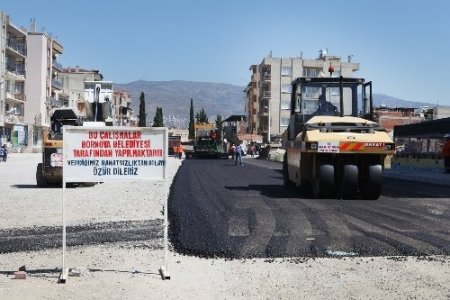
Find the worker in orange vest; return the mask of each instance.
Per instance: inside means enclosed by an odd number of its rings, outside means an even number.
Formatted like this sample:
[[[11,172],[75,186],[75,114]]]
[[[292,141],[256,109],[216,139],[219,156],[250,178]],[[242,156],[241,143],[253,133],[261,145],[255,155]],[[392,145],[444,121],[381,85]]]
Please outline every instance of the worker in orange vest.
[[[450,134],[446,134],[445,136],[444,134],[444,145],[442,150],[442,154],[444,159],[444,164],[446,173],[450,173]]]
[[[182,145],[179,145],[178,148],[178,158],[181,159],[182,157],[182,155],[184,151],[184,149]]]

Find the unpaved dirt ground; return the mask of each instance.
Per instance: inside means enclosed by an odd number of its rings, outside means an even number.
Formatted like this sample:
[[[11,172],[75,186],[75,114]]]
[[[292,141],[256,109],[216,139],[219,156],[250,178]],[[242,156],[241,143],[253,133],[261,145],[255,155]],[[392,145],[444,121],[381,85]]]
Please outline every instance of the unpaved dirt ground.
[[[176,254],[170,248],[166,262],[160,233],[152,240],[135,242],[128,241],[68,247],[66,257],[68,267],[77,269],[82,275],[78,277],[70,276],[65,284],[57,284],[62,261],[61,248],[53,248],[37,251],[0,253],[0,299],[212,299],[419,299],[450,299],[450,258],[446,256],[420,257],[368,257],[322,258],[318,259],[296,258],[226,260],[219,258],[208,259]],[[167,194],[164,184],[156,183],[133,182],[124,185],[107,183],[88,188],[68,189],[70,200],[67,205],[68,225],[79,225],[94,226],[99,223],[161,219],[162,204]],[[34,179],[35,167],[40,158],[38,154],[11,154],[7,163],[0,163],[0,173],[5,174],[0,181],[0,231],[4,232],[20,229],[46,226],[55,227],[61,226],[61,188],[36,189]],[[26,280],[14,279],[13,272],[17,270],[24,265],[28,272]],[[172,180],[181,161],[169,158],[169,173]],[[162,280],[158,270],[165,264],[170,274],[170,280]]]

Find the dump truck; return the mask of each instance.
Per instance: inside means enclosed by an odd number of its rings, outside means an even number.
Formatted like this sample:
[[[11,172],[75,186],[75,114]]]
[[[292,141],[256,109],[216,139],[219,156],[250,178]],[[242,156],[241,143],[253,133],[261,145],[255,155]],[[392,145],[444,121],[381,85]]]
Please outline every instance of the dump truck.
[[[98,127],[110,125],[114,125],[114,113],[112,101],[113,90],[111,81],[86,81],[84,84],[84,99],[78,103],[78,109],[67,107],[54,109],[53,113],[50,119],[50,128],[45,128],[41,131],[42,149],[42,162],[38,163],[36,171],[36,182],[38,187],[45,187],[50,184],[62,184],[63,150],[63,132],[62,127],[68,125]],[[84,183],[74,183],[80,185]]]
[[[372,82],[366,82],[364,78],[346,78],[324,77],[315,78],[305,77],[298,78],[293,81],[290,107],[290,119],[284,144],[285,152],[283,162],[283,181],[285,186],[290,187],[296,186],[310,190],[314,198],[373,199],[378,199],[381,193],[383,173],[384,168],[390,166],[389,159],[395,152],[395,144],[385,129],[374,122],[373,113]]]
[[[217,144],[217,130],[213,123],[195,123],[194,126],[195,134],[193,150],[185,150],[185,157],[189,159],[190,158],[227,158],[227,153]]]

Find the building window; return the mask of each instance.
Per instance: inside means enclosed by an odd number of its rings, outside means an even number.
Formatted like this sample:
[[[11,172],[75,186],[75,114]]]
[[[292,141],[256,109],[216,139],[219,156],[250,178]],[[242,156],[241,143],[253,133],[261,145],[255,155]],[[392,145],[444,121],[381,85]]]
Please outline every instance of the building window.
[[[341,71],[340,70],[336,70],[332,73],[332,77],[335,78],[337,78],[341,76]]]
[[[331,87],[333,88],[329,88],[330,92],[332,96],[339,96],[340,94],[340,88],[336,87]]]
[[[292,92],[292,88],[291,84],[282,84],[281,87],[281,92],[284,93],[290,93]]]
[[[11,92],[11,84],[10,80],[6,80],[5,83],[5,91],[7,92]]]
[[[280,122],[280,126],[282,127],[286,127],[290,125],[289,124],[290,119],[288,118],[281,118]]]
[[[307,86],[303,88],[304,97],[307,98],[318,98],[319,95],[321,91],[321,88],[319,87],[313,87]]]
[[[281,75],[284,76],[291,76],[292,74],[292,68],[289,66],[282,66]]]
[[[303,71],[303,77],[317,77],[317,75],[321,72],[317,69],[313,68],[304,68]]]
[[[281,109],[285,110],[289,110],[290,108],[290,100],[282,100],[281,103]]]
[[[23,94],[24,92],[24,83],[22,82],[15,82],[14,91],[14,93],[19,94]]]

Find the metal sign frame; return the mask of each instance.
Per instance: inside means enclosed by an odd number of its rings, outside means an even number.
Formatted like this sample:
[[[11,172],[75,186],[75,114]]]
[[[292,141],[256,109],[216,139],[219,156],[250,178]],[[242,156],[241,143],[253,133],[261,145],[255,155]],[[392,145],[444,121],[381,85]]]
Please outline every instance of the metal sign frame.
[[[168,254],[168,191],[167,174],[168,152],[168,128],[132,127],[103,126],[99,127],[63,126],[63,170],[62,193],[62,272],[59,279],[59,283],[65,283],[69,275],[66,260],[66,184],[76,182],[102,182],[122,180],[144,180],[160,182],[164,182],[164,257],[163,264],[159,271],[163,280],[170,279],[167,262]]]

